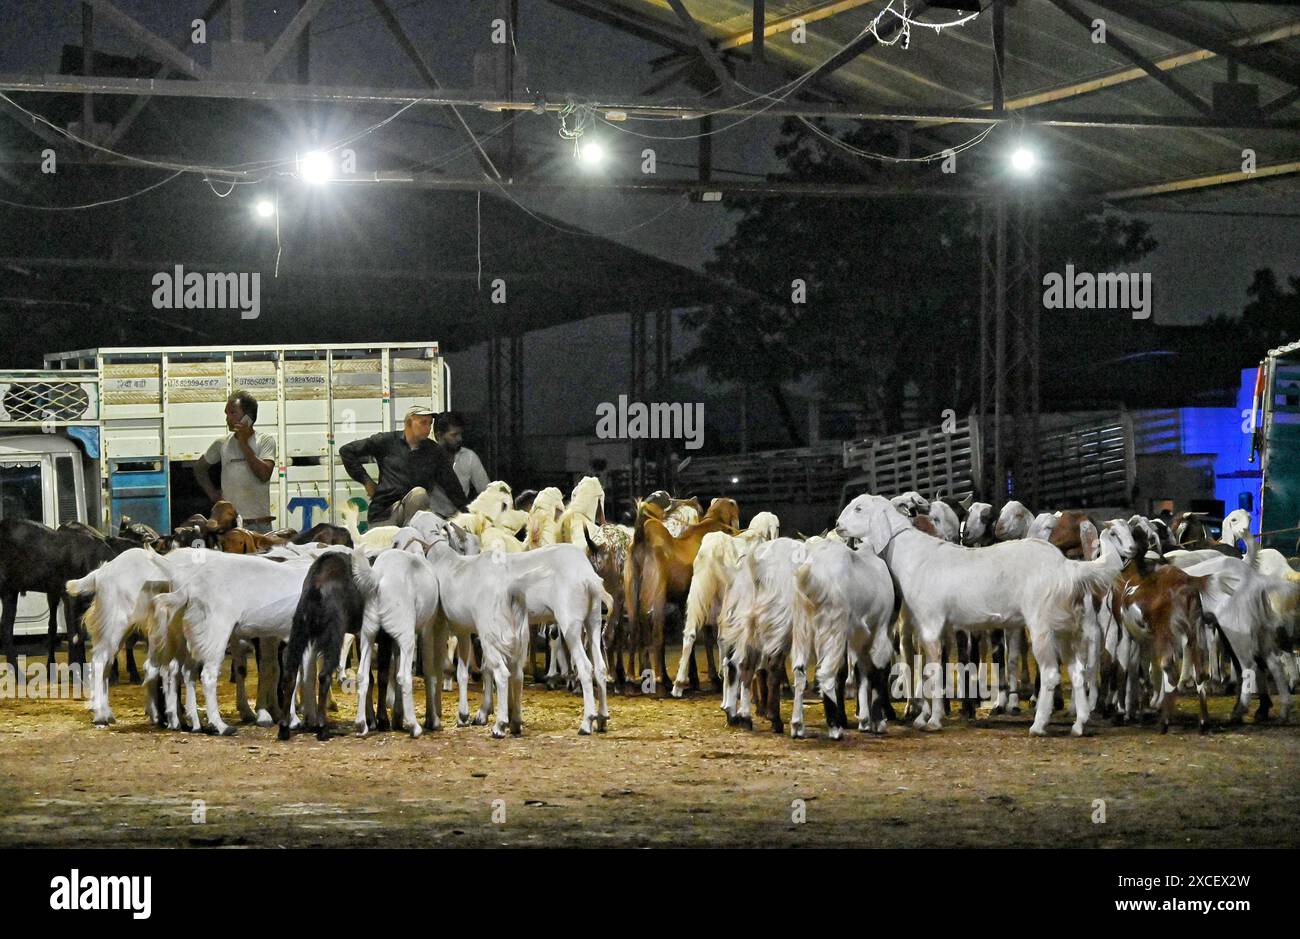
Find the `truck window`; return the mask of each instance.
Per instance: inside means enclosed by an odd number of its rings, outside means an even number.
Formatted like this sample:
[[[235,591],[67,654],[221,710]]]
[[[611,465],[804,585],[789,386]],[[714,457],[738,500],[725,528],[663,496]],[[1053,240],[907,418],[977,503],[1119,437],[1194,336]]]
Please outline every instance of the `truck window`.
[[[78,511],[73,460],[72,456],[59,456],[55,459],[58,525],[79,520]]]
[[[8,519],[24,519],[43,522],[41,474],[41,461],[0,462],[0,517]]]

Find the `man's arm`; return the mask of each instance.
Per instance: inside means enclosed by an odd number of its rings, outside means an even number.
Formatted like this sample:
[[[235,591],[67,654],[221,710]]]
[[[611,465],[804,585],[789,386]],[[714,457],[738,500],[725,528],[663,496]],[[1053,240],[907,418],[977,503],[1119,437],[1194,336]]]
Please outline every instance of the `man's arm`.
[[[221,441],[214,441],[205,453],[190,464],[196,480],[203,492],[213,504],[221,500],[221,494],[212,484],[208,469],[210,465],[220,461]]]
[[[256,453],[251,445],[251,441],[254,431],[251,424],[239,424],[234,432],[234,436],[247,464],[256,477],[262,482],[268,482],[274,467],[274,459],[268,460],[262,458]]]
[[[461,511],[466,510],[468,499],[454,470],[452,460],[440,446],[431,443],[434,453],[434,482],[441,487],[448,499]]]
[[[470,469],[470,485],[476,493],[483,493],[489,485],[490,481],[482,464],[478,457],[477,453],[471,452]]]
[[[382,446],[382,436],[378,434],[357,440],[344,445],[338,450],[342,464],[349,477],[363,485],[369,498],[373,498],[377,485],[365,469],[364,463],[371,458],[377,462]]]

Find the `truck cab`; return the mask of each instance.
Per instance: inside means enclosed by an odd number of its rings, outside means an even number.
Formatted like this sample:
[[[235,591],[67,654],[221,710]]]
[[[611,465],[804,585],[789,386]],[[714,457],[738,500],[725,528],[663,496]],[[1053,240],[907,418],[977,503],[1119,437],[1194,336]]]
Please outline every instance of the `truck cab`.
[[[36,520],[53,528],[72,520],[93,524],[94,517],[89,510],[85,451],[79,443],[58,433],[0,436],[0,518]],[[20,596],[15,626],[15,635],[45,634],[48,624],[48,605],[46,595],[27,593]]]

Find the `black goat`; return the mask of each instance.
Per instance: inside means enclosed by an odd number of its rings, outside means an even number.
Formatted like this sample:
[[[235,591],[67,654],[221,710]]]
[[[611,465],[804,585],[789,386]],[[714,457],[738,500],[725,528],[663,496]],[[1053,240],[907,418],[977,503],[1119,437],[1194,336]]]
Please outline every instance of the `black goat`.
[[[315,560],[307,574],[293,619],[279,685],[279,699],[282,715],[278,736],[281,741],[289,739],[295,681],[308,651],[323,658],[318,675],[317,739],[328,740],[328,695],[334,673],[337,668],[344,633],[360,631],[366,599],[374,594],[375,582],[363,549],[357,547],[350,552],[334,551],[323,554]],[[311,695],[312,689],[306,688],[303,693]]]
[[[84,632],[79,624],[85,603],[66,596],[65,587],[68,580],[79,579],[120,553],[114,542],[125,541],[125,548],[138,546],[124,539],[109,539],[79,523],[69,523],[56,530],[38,522],[20,519],[0,519],[0,600],[4,604],[0,622],[0,647],[9,663],[16,665],[14,630],[19,595],[30,590],[46,594],[49,604],[48,661],[52,665],[57,645],[57,613],[60,601],[64,603],[69,639],[69,662],[85,664]]]

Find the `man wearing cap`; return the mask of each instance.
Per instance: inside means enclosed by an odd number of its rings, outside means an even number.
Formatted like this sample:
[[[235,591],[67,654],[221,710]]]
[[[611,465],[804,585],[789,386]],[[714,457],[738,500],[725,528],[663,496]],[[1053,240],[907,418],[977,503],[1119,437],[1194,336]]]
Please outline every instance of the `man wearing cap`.
[[[382,524],[403,525],[417,511],[431,509],[429,493],[439,487],[446,496],[445,504],[431,507],[444,512],[465,510],[467,500],[453,467],[451,459],[430,437],[434,412],[425,406],[413,406],[406,413],[402,431],[381,432],[345,445],[339,451],[342,464],[350,477],[364,486],[370,502],[368,520],[371,525]],[[379,468],[379,482],[371,478],[363,466],[372,460]]]

